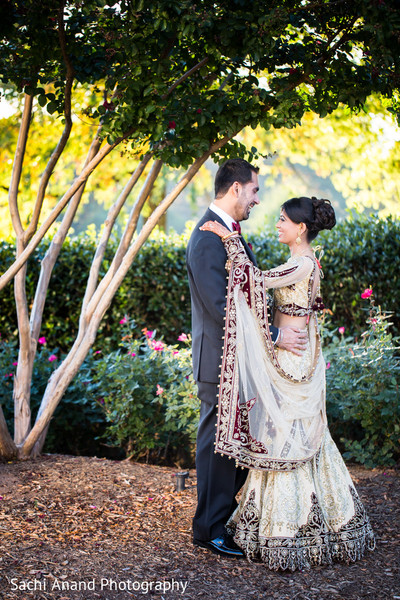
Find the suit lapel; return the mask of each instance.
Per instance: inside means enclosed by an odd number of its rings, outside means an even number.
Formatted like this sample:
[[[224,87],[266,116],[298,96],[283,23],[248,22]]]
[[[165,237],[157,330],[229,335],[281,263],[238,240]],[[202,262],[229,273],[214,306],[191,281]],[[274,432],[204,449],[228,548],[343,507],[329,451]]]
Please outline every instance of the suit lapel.
[[[212,220],[218,221],[218,222],[226,227],[226,225],[219,215],[218,215],[211,210],[212,209],[207,209],[207,210],[202,220],[202,222],[205,222],[209,220],[214,221]]]
[[[217,221],[226,227],[225,222],[215,213],[211,209],[207,209],[207,210],[202,220],[202,224],[203,223],[209,220],[215,220]],[[254,254],[241,234],[240,238],[247,254],[249,258],[255,266],[257,266],[257,262]]]

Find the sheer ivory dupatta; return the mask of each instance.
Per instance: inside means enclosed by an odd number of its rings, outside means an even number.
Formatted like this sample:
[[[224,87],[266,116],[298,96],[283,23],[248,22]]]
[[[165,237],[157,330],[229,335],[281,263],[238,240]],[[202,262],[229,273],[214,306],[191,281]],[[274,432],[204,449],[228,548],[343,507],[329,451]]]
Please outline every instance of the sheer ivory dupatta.
[[[318,452],[326,425],[325,404],[325,364],[321,353],[315,313],[311,316],[308,326],[312,355],[310,371],[298,380],[284,371],[279,364],[270,335],[268,323],[268,288],[289,285],[304,278],[304,262],[290,263],[264,273],[255,267],[248,259],[238,237],[232,237],[225,242],[230,264],[227,294],[226,321],[218,404],[218,415],[215,451],[233,458],[239,466],[264,470],[291,470],[310,459]]]

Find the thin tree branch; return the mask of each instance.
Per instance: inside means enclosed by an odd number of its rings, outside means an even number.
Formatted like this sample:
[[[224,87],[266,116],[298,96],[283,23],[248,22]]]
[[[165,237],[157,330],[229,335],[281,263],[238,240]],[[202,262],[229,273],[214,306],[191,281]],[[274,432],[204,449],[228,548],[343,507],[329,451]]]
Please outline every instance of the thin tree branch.
[[[30,240],[37,228],[44,199],[46,190],[51,176],[56,165],[68,141],[72,129],[71,106],[71,92],[74,79],[74,69],[72,65],[67,52],[65,31],[63,9],[64,11],[64,2],[58,12],[58,22],[59,26],[58,30],[59,36],[60,46],[66,67],[66,81],[64,95],[64,108],[65,126],[59,141],[48,162],[40,181],[39,188],[31,221],[25,232],[24,238],[25,244]]]
[[[33,98],[31,95],[25,94],[24,101],[24,106],[21,124],[14,158],[9,193],[9,205],[11,218],[14,229],[16,233],[17,237],[23,235],[24,230],[22,224],[18,207],[18,189],[22,172],[22,167],[26,149],[26,145],[28,137],[32,110]]]
[[[15,444],[22,443],[29,432],[31,427],[30,390],[31,386],[31,379],[33,368],[33,361],[30,334],[29,319],[29,312],[26,291],[26,280],[27,264],[25,263],[15,276],[14,281],[14,293],[17,316],[19,341],[19,345],[18,362],[13,384],[14,418],[15,425],[14,430],[14,438]],[[25,247],[22,235],[17,238],[17,257],[22,253]]]
[[[83,194],[86,182],[85,182],[74,195],[69,205],[56,234],[53,238],[42,262],[39,279],[31,312],[30,326],[31,338],[36,347],[41,327],[44,307],[46,300],[48,287],[54,266],[58,257],[68,232],[71,226]],[[85,168],[98,153],[102,144],[99,139],[100,126],[96,135],[92,142],[83,168]]]
[[[123,235],[115,257],[115,262],[114,266],[118,267],[123,256],[129,247],[137,227],[137,224],[143,207],[147,199],[148,199],[161,170],[163,163],[161,159],[157,159],[154,163],[151,170],[133,207],[127,223],[125,231]]]
[[[343,43],[347,41],[349,36],[348,30],[346,33],[343,33],[342,37],[326,52],[322,54],[317,60],[318,65],[323,67],[326,62],[333,56],[336,51]],[[302,74],[296,81],[288,85],[286,88],[287,91],[290,91],[296,88],[303,83],[307,82],[314,86],[314,83],[307,74]],[[341,28],[340,32],[353,26],[356,20],[355,18],[352,22]],[[338,31],[331,37],[332,41],[336,35],[340,35]],[[272,107],[270,106],[264,108],[265,111],[269,110]]]
[[[82,305],[81,316],[84,315],[87,304],[94,294],[98,280],[100,268],[104,257],[105,252],[113,227],[123,205],[142,174],[152,155],[147,153],[137,167],[115,203],[110,209],[105,222],[105,226],[103,230],[102,237],[98,245],[91,267],[85,294]]]
[[[348,41],[350,33],[349,29],[350,30],[354,25],[358,18],[356,17],[346,24],[337,31],[333,37],[332,35],[331,41],[338,35],[339,35],[344,31],[343,35],[341,37],[333,46],[329,48],[327,52],[322,54],[320,58],[317,61],[318,64],[322,64],[326,63],[329,58],[333,56],[339,47],[344,43]]]
[[[162,162],[159,158],[154,163],[150,172],[140,192],[137,200],[132,210],[118,248],[110,267],[90,299],[90,305],[96,304],[100,299],[107,288],[109,283],[112,279],[114,274],[119,267],[128,249],[137,225],[141,210],[149,195],[162,167]]]
[[[206,57],[196,65],[189,70],[180,77],[167,91],[161,98],[163,100],[167,98],[169,94],[170,94],[182,83],[195,72],[197,71],[208,62],[209,58],[210,57]]]
[[[67,78],[74,78],[74,68],[67,51],[67,46],[65,29],[64,14],[65,0],[63,0],[60,5],[58,11],[58,34],[60,46],[65,64],[67,68]]]

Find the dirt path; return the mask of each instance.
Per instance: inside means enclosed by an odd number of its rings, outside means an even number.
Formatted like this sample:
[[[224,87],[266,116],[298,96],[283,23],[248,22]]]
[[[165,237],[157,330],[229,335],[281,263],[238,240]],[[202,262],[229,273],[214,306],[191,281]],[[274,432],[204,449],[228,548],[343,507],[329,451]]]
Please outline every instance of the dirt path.
[[[32,462],[0,464],[0,598],[6,600],[96,600],[125,600],[129,599],[174,600],[210,599],[239,600],[400,600],[400,472],[393,470],[365,470],[356,466],[350,469],[358,490],[367,509],[377,538],[377,550],[353,565],[339,565],[293,573],[276,573],[268,571],[263,565],[221,558],[191,544],[191,519],[194,512],[196,493],[194,471],[187,481],[185,491],[175,492],[174,469],[92,458],[51,455]]]

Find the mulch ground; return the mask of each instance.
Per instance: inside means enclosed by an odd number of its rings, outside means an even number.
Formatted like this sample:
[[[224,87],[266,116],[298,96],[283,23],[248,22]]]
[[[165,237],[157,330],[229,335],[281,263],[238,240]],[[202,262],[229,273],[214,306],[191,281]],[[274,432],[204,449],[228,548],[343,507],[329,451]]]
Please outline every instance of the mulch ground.
[[[73,600],[125,600],[129,599],[174,600],[210,599],[237,600],[400,600],[399,550],[400,546],[400,472],[392,469],[367,470],[351,466],[350,471],[369,514],[377,539],[377,549],[357,563],[349,565],[339,564],[326,568],[319,567],[303,572],[271,572],[261,564],[218,557],[191,544],[191,522],[196,502],[196,475],[192,471],[183,491],[175,491],[174,469],[140,464],[126,461],[118,462],[103,459],[49,455],[30,462],[0,464],[0,598],[7,600]]]

